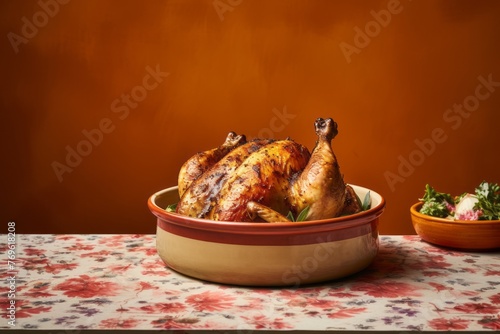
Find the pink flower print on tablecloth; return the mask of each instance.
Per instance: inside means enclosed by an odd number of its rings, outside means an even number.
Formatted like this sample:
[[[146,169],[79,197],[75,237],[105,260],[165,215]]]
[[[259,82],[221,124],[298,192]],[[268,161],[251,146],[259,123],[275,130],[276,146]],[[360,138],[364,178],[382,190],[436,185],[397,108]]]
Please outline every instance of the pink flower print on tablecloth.
[[[334,307],[339,304],[338,303],[337,301],[332,300],[328,300],[313,298],[304,298],[299,296],[295,296],[295,298],[290,298],[289,302],[287,304],[292,307],[303,307],[312,308],[329,309]]]
[[[159,289],[159,287],[152,284],[148,282],[144,282],[142,281],[138,283],[138,287],[135,290],[139,292],[141,292],[145,290],[155,290]]]
[[[182,312],[186,310],[186,306],[181,303],[175,302],[171,302],[173,303],[156,303],[139,307],[133,307],[132,309],[150,314],[164,314],[168,315],[169,314]]]
[[[73,235],[55,235],[55,239],[58,240],[64,241],[77,239],[79,241],[83,241],[84,239],[82,237]]]
[[[64,247],[68,250],[71,251],[81,251],[85,250],[86,251],[95,249],[93,245],[87,245],[80,243],[76,243],[68,247]]]
[[[85,253],[82,253],[80,256],[83,258],[89,257],[91,258],[95,258],[99,259],[107,256],[111,254],[111,251],[107,250],[102,250],[98,251]]]
[[[99,325],[100,328],[113,329],[129,329],[134,328],[138,325],[137,324],[141,322],[141,320],[133,319],[129,319],[109,318],[111,319],[106,319],[101,321]]]
[[[500,304],[500,293],[498,293],[496,294],[489,297],[489,298],[491,302],[491,303],[496,304]]]
[[[251,310],[261,309],[265,307],[266,305],[264,300],[260,298],[245,298],[245,304],[239,305],[237,305],[238,309],[241,309],[242,311]]]
[[[124,246],[122,245],[128,241],[141,240],[152,238],[150,236],[138,235],[139,234],[133,235],[123,234],[125,235],[117,235],[103,236],[99,238],[98,243],[110,247],[117,247]]]
[[[142,275],[163,276],[167,276],[171,274],[171,271],[167,270],[166,267],[165,263],[159,258],[153,261],[143,262],[141,265],[142,268],[141,273]]]
[[[282,318],[269,318],[264,315],[256,315],[252,317],[243,316],[240,318],[245,319],[247,324],[253,325],[255,329],[270,329],[277,330],[290,329],[294,327],[289,324],[284,322]]]
[[[429,254],[420,259],[414,263],[410,264],[409,267],[413,269],[428,271],[432,269],[435,270],[440,270],[452,267],[452,264],[446,261],[446,258],[442,255],[431,255]]]
[[[365,311],[366,307],[345,307],[338,301],[334,300],[320,299],[312,297],[303,297],[299,295],[295,295],[294,297],[289,297],[290,299],[287,304],[291,309],[295,308],[299,308],[303,314],[314,317],[321,317],[326,315],[330,318],[349,318]]]
[[[350,293],[346,292],[329,292],[328,295],[333,297],[340,298],[350,298],[357,297],[357,294]]]
[[[112,265],[108,267],[110,271],[116,274],[122,274],[127,271],[131,268],[132,264],[128,263],[130,264],[122,265]]]
[[[56,295],[50,291],[50,283],[49,283],[45,281],[41,281],[34,284],[33,287],[29,288],[28,290],[23,292],[23,297],[32,299],[40,298],[51,297]]]
[[[500,269],[498,270],[497,270],[490,269],[486,271],[484,275],[487,276],[500,276]]]
[[[466,303],[464,304],[457,305],[452,309],[465,313],[470,314],[474,313],[475,314],[496,314],[496,315],[500,313],[500,307],[495,306],[487,303]]]
[[[119,287],[116,283],[105,281],[99,281],[94,277],[90,277],[87,275],[80,275],[80,277],[70,278],[54,287],[54,290],[64,291],[63,294],[69,297],[73,297],[88,298],[99,296],[115,296],[120,293],[119,291]]]
[[[199,294],[192,295],[186,298],[186,302],[194,307],[195,310],[200,311],[219,311],[233,307],[234,297],[219,291],[206,291]]]
[[[41,257],[35,256],[37,257],[19,257],[18,260],[19,263],[22,263],[23,269],[28,271],[33,270],[38,271],[42,270],[45,271],[43,268],[49,263],[49,259],[45,257]]]
[[[355,283],[351,288],[352,291],[361,291],[368,295],[375,297],[386,298],[408,297],[413,296],[419,296],[421,295],[417,292],[418,288],[412,285],[407,283],[403,283],[395,281],[384,281],[386,282],[362,283]]]
[[[438,271],[422,271],[422,274],[426,277],[445,277],[450,275],[446,272]]]
[[[144,255],[148,257],[157,255],[157,250],[154,246],[148,247],[140,246],[142,247],[132,247],[128,249],[126,249],[130,252],[140,252],[144,253]]]
[[[365,312],[368,309],[364,307],[353,308],[355,307],[351,308],[344,308],[328,313],[328,317],[333,319],[350,318],[355,317],[357,314]]]
[[[453,289],[449,287],[439,283],[432,282],[428,282],[428,284],[434,288],[435,288],[436,292],[439,292],[448,290],[452,290]]]
[[[429,322],[429,326],[434,329],[437,330],[444,330],[448,331],[457,330],[463,330],[468,328],[469,326],[470,320],[465,320],[458,318],[447,319],[441,318],[437,318],[439,319],[434,319],[430,321]]]
[[[210,328],[210,323],[200,324],[200,319],[192,317],[182,318],[176,318],[167,315],[165,317],[151,321],[153,328],[157,328],[168,329],[168,330],[173,329],[187,329],[191,330],[196,329]]]
[[[485,317],[477,322],[482,325],[483,328],[485,328],[493,330],[500,330],[500,315],[497,315],[497,317]]]
[[[25,249],[24,250],[24,254],[27,256],[40,256],[44,255],[45,251],[44,249],[32,248],[27,248]]]
[[[26,300],[16,300],[16,309],[15,318],[28,318],[32,316],[32,315],[49,312],[53,308],[50,306],[33,306]],[[1,310],[0,312],[2,319],[8,319],[7,314],[8,309],[6,308],[10,306],[10,301],[5,298],[0,301],[0,306]]]
[[[61,271],[66,270],[72,270],[78,267],[78,264],[74,263],[57,263],[53,264],[47,263],[44,268],[46,273],[55,274],[59,274]]]

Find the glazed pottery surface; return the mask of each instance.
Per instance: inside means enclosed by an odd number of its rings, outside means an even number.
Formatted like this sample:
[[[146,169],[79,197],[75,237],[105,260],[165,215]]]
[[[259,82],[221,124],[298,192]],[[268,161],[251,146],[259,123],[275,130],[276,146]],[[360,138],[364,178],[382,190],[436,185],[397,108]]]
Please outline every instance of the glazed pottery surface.
[[[433,244],[448,247],[466,250],[490,250],[500,248],[500,220],[480,220],[474,221],[452,220],[424,215],[419,212],[423,204],[422,202],[418,202],[410,207],[411,220],[416,233],[424,240]]]
[[[315,221],[276,223],[236,222],[225,222],[187,217],[163,210],[169,205],[179,201],[177,186],[154,193],[148,200],[148,205],[151,211],[157,218],[157,253],[170,268],[181,273],[198,279],[227,284],[255,286],[295,286],[341,278],[355,273],[367,267],[374,259],[378,251],[378,228],[379,218],[385,207],[385,201],[380,195],[366,188],[353,185],[355,191],[362,200],[369,191],[372,203],[370,210],[347,216]]]

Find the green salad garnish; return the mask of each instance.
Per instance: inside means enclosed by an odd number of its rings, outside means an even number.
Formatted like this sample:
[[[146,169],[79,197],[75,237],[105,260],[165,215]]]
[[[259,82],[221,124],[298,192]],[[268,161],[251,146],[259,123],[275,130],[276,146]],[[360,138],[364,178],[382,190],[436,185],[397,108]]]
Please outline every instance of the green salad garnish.
[[[446,218],[454,220],[496,220],[500,219],[500,185],[484,181],[476,188],[474,193],[464,193],[458,196],[453,197],[447,193],[438,192],[427,183],[425,192],[423,197],[418,199],[423,202],[420,213],[435,217]]]
[[[165,211],[170,212],[174,212],[176,211],[177,203],[173,204],[171,204],[166,207],[165,210]]]

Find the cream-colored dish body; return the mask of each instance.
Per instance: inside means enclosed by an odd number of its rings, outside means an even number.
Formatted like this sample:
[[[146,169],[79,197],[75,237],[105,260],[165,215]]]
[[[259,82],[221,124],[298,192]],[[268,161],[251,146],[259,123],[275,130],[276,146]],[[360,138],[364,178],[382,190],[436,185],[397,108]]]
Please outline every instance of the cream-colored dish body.
[[[339,241],[323,242],[315,244],[283,246],[243,245],[225,244],[192,239],[169,233],[158,227],[157,232],[157,249],[160,256],[169,267],[179,272],[189,276],[209,281],[230,284],[260,286],[296,286],[340,278],[357,272],[365,268],[372,262],[378,251],[378,241],[372,233],[349,239]]]

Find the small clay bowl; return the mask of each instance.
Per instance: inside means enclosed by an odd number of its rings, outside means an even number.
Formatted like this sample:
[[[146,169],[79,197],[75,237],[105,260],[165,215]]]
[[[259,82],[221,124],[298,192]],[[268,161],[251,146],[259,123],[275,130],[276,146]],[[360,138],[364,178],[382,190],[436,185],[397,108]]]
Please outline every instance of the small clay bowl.
[[[451,220],[443,218],[439,218],[419,213],[423,203],[419,202],[411,206],[410,211],[413,226],[416,232],[423,240],[436,245],[464,250],[478,251],[491,250],[500,248],[500,220],[478,220],[474,221],[456,220]]]

